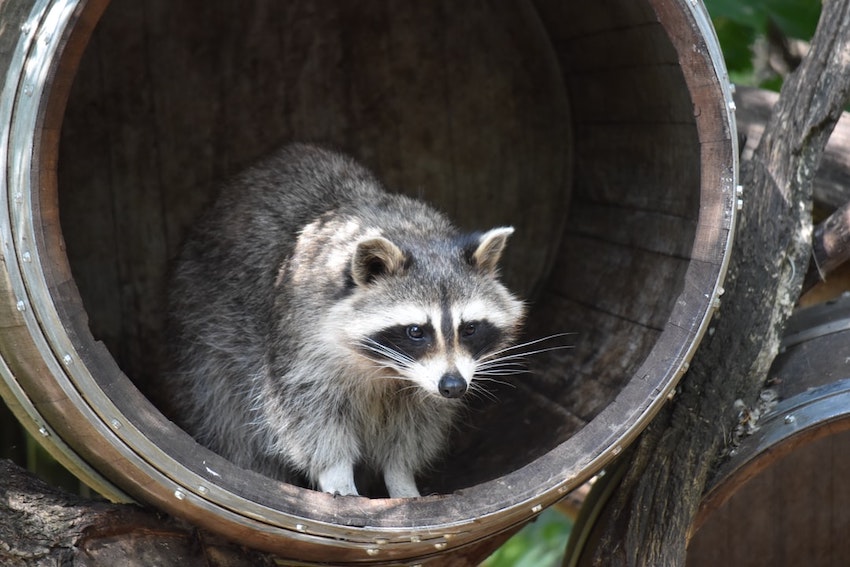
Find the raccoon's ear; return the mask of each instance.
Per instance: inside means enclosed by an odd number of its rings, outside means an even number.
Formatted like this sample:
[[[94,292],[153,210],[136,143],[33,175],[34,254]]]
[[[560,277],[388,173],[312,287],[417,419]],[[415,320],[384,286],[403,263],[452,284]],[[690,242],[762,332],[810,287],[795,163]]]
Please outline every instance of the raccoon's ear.
[[[506,246],[508,237],[514,232],[514,227],[500,227],[489,230],[480,236],[477,246],[470,256],[472,265],[488,273],[494,273],[498,267],[498,263]]]
[[[397,274],[405,267],[405,256],[401,249],[389,240],[381,236],[363,240],[358,243],[352,259],[351,268],[352,280],[358,285],[368,285],[380,276]]]

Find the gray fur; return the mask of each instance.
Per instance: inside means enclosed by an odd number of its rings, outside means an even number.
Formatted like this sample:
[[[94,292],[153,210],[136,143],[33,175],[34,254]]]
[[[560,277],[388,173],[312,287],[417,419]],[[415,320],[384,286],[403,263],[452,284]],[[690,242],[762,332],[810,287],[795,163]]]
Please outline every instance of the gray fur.
[[[513,338],[523,314],[523,306],[496,280],[495,267],[511,229],[495,229],[478,238],[462,235],[442,215],[419,201],[384,192],[372,174],[347,157],[309,145],[289,145],[230,181],[210,211],[200,219],[184,245],[174,269],[169,291],[167,391],[177,406],[178,422],[200,442],[239,465],[288,482],[301,475],[328,492],[355,493],[351,468],[359,463],[383,474],[391,497],[419,495],[412,477],[441,453],[460,403],[419,386],[417,376],[407,376],[404,360],[378,362],[362,353],[364,324],[404,305],[461,305],[470,300],[486,300],[487,309],[499,313],[499,340],[488,352],[505,347]],[[441,344],[441,356],[460,348],[456,339],[448,337]]]

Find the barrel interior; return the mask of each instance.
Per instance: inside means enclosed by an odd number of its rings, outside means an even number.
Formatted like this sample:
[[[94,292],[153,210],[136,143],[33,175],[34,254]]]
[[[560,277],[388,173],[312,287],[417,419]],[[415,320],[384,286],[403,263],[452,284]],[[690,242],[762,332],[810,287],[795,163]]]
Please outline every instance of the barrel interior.
[[[700,212],[702,158],[694,108],[676,50],[649,2],[612,0],[587,3],[534,0],[403,3],[327,0],[221,2],[113,0],[94,30],[75,76],[62,122],[57,181],[62,232],[72,273],[88,320],[69,322],[103,343],[124,374],[105,373],[103,386],[151,438],[192,447],[153,407],[145,405],[124,375],[146,394],[156,373],[168,266],[187,227],[213,196],[217,182],[281,143],[293,140],[319,141],[348,151],[370,166],[387,183],[442,208],[462,226],[475,230],[509,223],[517,228],[504,265],[505,280],[531,302],[527,339],[558,333],[574,334],[541,346],[568,342],[573,348],[530,357],[531,373],[488,386],[492,394],[474,400],[445,460],[422,480],[425,492],[447,493],[497,478],[527,465],[576,434],[619,394],[656,345],[685,283]]]

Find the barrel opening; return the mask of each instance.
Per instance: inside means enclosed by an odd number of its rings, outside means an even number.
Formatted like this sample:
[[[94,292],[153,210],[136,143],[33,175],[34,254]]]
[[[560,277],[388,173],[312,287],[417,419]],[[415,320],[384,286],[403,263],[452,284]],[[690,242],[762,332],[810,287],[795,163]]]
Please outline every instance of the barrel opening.
[[[519,225],[508,256],[507,279],[524,294],[534,293],[528,338],[563,332],[575,333],[575,351],[536,356],[531,364],[539,374],[506,380],[495,388],[495,400],[478,401],[470,417],[475,426],[460,431],[435,491],[445,492],[496,478],[527,463],[564,441],[610,402],[659,337],[682,286],[698,218],[700,153],[692,107],[675,52],[649,7],[628,10],[632,25],[649,28],[622,35],[605,10],[590,10],[520,2],[498,9],[465,4],[421,14],[406,8],[389,13],[380,1],[349,8],[337,1],[315,14],[306,3],[255,3],[232,10],[157,2],[146,10],[115,0],[96,29],[77,76],[63,126],[59,171],[60,210],[71,263],[95,337],[104,341],[126,373],[143,387],[154,372],[168,260],[173,257],[186,227],[215,191],[215,182],[286,139],[323,140],[356,153],[393,186],[421,193],[470,229],[499,224]],[[352,67],[339,69],[341,56],[351,58]],[[573,190],[572,214],[567,215],[569,190]]]
[[[74,351],[60,373],[79,390],[107,450],[85,437],[67,440],[73,449],[131,495],[214,525],[262,523],[295,533],[306,525],[338,546],[365,536],[357,530],[457,524],[458,509],[471,518],[489,517],[535,501],[549,504],[592,474],[630,440],[678,378],[703,331],[724,270],[736,173],[726,94],[701,14],[684,2],[606,0],[592,5],[541,0],[494,3],[452,2],[403,7],[375,0],[353,4],[338,0],[228,3],[113,0],[83,3],[71,22],[67,49],[58,55],[41,108],[43,134],[35,156],[39,181],[33,207],[47,291],[57,313],[54,351],[67,335]],[[503,272],[509,285],[532,303],[526,339],[567,332],[574,348],[534,354],[529,374],[492,385],[492,395],[475,399],[444,460],[420,480],[426,497],[404,505],[388,500],[352,501],[288,486],[238,468],[196,444],[153,405],[167,271],[188,226],[211,199],[219,181],[280,144],[292,140],[325,142],[356,155],[387,183],[442,208],[462,226],[475,229],[515,225]],[[75,410],[45,402],[42,412],[59,425]],[[275,549],[274,536],[261,530],[254,544]],[[522,519],[518,512],[491,524],[500,530]],[[327,558],[315,549],[302,557]]]

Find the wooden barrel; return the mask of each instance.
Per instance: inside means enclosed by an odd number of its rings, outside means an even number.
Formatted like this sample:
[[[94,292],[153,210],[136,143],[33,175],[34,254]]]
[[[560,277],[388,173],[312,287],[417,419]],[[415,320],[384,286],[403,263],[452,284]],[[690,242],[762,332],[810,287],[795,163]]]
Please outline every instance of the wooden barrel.
[[[769,374],[769,393],[762,396],[766,400],[775,400],[756,423],[757,431],[742,441],[715,476],[695,520],[687,561],[689,567],[723,564],[732,566],[755,565],[845,565],[850,554],[850,492],[843,474],[850,469],[850,330],[850,294],[846,293],[838,299],[800,310],[790,319],[783,342],[783,352],[776,358]]]
[[[476,547],[484,551],[500,535],[526,522],[598,471],[638,434],[682,375],[720,299],[737,203],[737,151],[730,90],[716,41],[702,4],[689,0],[607,0],[585,4],[539,0],[432,2],[416,6],[377,0],[356,3],[326,0],[224,2],[151,0],[10,0],[0,3],[0,129],[2,263],[0,267],[0,348],[3,397],[26,427],[78,477],[112,499],[143,501],[243,543],[303,562],[426,562],[433,556]],[[159,412],[149,385],[156,372],[167,267],[186,228],[212,196],[216,182],[276,146],[293,139],[327,142],[355,154],[388,182],[444,208],[460,225],[475,229],[510,223],[517,228],[505,266],[506,280],[532,303],[527,336],[574,332],[574,349],[536,356],[534,370],[474,402],[444,461],[419,481],[427,496],[411,500],[340,498],[274,481],[241,469],[200,446]]]

